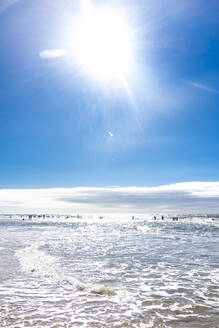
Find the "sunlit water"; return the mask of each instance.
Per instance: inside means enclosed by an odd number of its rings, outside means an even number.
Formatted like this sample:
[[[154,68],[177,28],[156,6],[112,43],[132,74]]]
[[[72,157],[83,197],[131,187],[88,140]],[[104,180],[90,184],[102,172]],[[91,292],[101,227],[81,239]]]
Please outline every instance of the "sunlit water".
[[[19,218],[0,218],[0,327],[47,327],[51,328],[90,327],[128,327],[215,328],[219,327],[219,263],[218,259],[219,239],[219,222],[217,218],[183,218],[178,221],[168,219],[155,221],[147,217],[136,220],[119,217],[97,219],[89,217],[80,219],[43,220],[37,219],[24,221]]]

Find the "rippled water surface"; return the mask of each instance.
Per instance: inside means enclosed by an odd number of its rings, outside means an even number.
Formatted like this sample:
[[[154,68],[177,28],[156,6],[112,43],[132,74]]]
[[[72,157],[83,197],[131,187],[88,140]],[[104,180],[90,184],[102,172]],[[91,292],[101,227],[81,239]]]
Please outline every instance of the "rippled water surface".
[[[51,220],[22,220],[18,218],[0,218],[0,327],[48,327],[52,328],[89,327],[122,327],[219,328],[219,222],[217,218],[181,218],[178,222],[167,219],[154,221],[147,217],[136,220],[119,217],[115,218],[108,217],[101,220],[90,217],[80,219],[76,221],[67,219]]]

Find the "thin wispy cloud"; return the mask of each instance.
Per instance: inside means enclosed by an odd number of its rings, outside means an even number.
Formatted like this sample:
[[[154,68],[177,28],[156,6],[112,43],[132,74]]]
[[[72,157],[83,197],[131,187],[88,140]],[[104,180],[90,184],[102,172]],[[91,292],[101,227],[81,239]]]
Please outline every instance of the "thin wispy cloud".
[[[49,50],[44,50],[39,53],[39,56],[44,59],[50,59],[63,57],[67,55],[67,51],[64,49],[47,49]]]
[[[219,212],[219,182],[189,182],[155,187],[117,187],[95,188],[86,187],[68,188],[38,189],[4,189],[0,190],[0,204],[1,212],[16,213],[28,213],[32,212],[37,213],[41,212],[52,213],[101,213],[149,213],[154,212],[171,213],[175,212],[182,213],[215,213]]]
[[[22,0],[8,0],[4,1],[6,0],[1,0],[0,7],[0,14],[4,12],[4,11],[8,9],[13,5],[21,1]]]
[[[215,89],[208,86],[204,85],[200,83],[198,83],[191,81],[186,81],[187,83],[196,88],[201,89],[208,92],[213,93],[219,93],[219,91]]]

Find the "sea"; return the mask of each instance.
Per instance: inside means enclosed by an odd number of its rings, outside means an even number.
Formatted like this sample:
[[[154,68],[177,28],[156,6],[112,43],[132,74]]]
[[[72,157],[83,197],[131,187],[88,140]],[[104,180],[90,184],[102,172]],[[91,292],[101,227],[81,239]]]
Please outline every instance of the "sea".
[[[0,327],[15,328],[27,327],[48,328],[75,328],[79,327],[100,328],[146,328],[219,328],[219,216],[202,215],[198,216],[188,215],[175,218],[157,215],[156,220],[150,215],[135,216],[118,214],[102,216],[87,214],[82,216],[72,217],[68,216],[31,218],[18,216],[0,216]]]

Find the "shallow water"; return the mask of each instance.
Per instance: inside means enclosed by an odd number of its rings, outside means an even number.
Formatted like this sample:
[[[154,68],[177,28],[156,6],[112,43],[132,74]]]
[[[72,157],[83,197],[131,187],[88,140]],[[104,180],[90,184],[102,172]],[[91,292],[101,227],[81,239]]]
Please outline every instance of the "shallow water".
[[[71,219],[23,220],[16,218],[0,218],[0,254],[1,258],[0,275],[0,327],[47,327],[51,328],[90,327],[122,327],[219,328],[219,256],[218,252],[219,230],[219,221],[208,218],[183,218],[176,222],[169,219],[153,221],[147,217],[136,220],[118,217],[109,217],[102,220],[91,216],[80,220]]]

